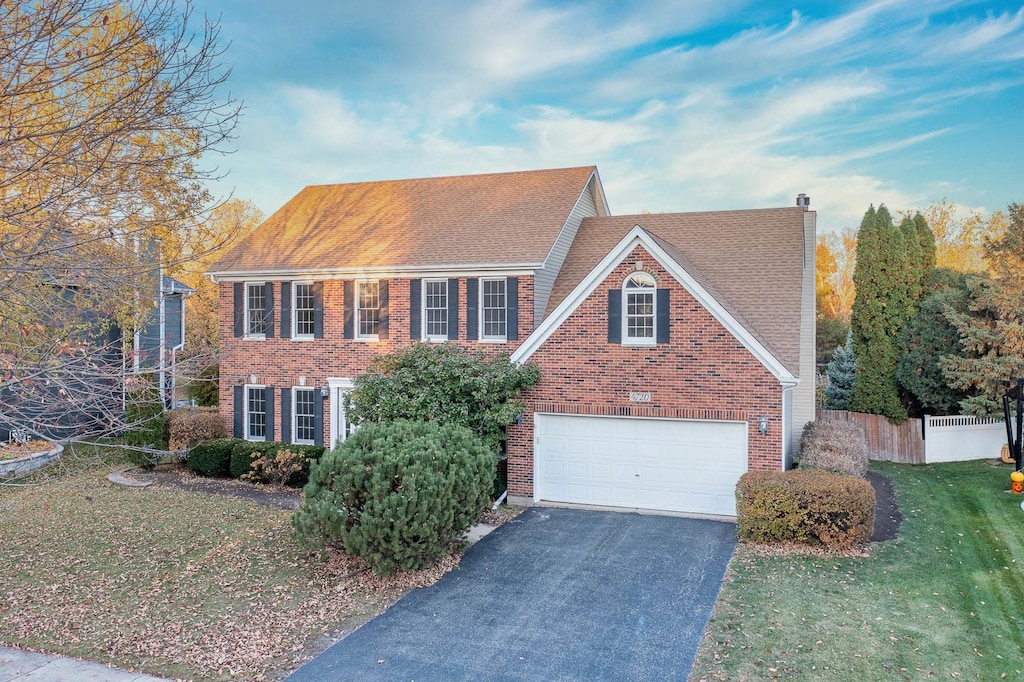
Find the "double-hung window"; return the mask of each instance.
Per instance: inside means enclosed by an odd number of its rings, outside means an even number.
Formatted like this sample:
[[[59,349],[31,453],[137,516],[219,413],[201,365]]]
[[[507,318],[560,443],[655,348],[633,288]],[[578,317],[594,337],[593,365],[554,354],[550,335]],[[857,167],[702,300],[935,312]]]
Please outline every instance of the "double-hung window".
[[[488,340],[506,340],[507,330],[506,279],[481,279],[480,283],[481,291],[481,339]]]
[[[246,386],[245,395],[245,440],[260,441],[266,440],[267,430],[267,416],[266,389],[262,386]]]
[[[294,338],[307,339],[314,339],[315,329],[314,309],[315,305],[314,286],[312,282],[293,282],[292,287],[293,300],[292,302]]]
[[[624,344],[643,345],[654,345],[656,340],[655,335],[655,299],[656,283],[652,276],[644,272],[636,272],[628,276],[623,286],[624,311],[622,336]]]
[[[428,340],[441,341],[448,339],[448,282],[445,278],[441,280],[425,280],[423,284],[424,338]]]
[[[298,444],[314,444],[316,439],[315,428],[315,388],[303,388],[295,387],[293,391],[293,443]]]
[[[357,338],[364,339],[379,339],[380,327],[380,298],[379,281],[373,281],[360,281],[356,283],[356,308]]]
[[[246,298],[245,303],[246,319],[245,336],[261,336],[266,333],[267,311],[266,289],[263,282],[257,283],[246,283]]]

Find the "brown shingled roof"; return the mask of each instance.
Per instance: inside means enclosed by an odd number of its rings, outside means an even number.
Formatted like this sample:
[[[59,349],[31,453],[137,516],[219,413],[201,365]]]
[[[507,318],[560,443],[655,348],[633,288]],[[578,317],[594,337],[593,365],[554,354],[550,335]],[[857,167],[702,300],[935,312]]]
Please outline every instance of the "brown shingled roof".
[[[215,274],[336,269],[421,267],[496,264],[539,264],[545,259],[567,217],[596,168],[589,167],[316,186],[306,187],[211,268]]]
[[[788,368],[796,374],[799,369],[799,339],[803,258],[804,209],[790,208],[601,217],[584,219],[555,283],[545,317],[574,289],[635,225],[640,225],[693,277]]]

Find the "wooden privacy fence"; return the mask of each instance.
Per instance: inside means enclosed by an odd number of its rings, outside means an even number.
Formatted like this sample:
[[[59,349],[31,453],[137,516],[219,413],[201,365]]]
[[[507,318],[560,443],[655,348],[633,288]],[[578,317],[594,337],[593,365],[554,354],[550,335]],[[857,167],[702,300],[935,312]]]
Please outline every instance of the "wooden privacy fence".
[[[899,425],[893,425],[885,416],[844,411],[817,409],[815,418],[825,421],[841,421],[854,422],[862,427],[867,441],[870,459],[915,464],[925,463],[925,448],[921,419],[912,418]]]

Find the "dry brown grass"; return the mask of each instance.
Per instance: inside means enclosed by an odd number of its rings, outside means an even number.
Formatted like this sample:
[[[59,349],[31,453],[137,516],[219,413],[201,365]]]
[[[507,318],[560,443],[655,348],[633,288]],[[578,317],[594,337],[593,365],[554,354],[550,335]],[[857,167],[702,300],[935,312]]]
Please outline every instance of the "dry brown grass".
[[[274,679],[297,667],[337,636],[374,616],[412,588],[430,585],[458,564],[454,557],[431,569],[381,579],[358,560],[335,553],[325,560],[301,550],[292,538],[289,513],[232,498],[172,490],[115,488],[106,482],[107,465],[26,488],[0,487],[0,543],[6,554],[5,570],[0,575],[0,642],[96,660],[157,675],[196,679]]]

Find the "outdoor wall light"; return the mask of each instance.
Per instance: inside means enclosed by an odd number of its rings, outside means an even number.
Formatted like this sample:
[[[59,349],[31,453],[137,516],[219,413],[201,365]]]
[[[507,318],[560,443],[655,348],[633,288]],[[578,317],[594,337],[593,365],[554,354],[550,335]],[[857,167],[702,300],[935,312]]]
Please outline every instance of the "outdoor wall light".
[[[521,413],[517,413],[513,418],[513,423],[516,424],[522,424],[523,422],[523,414]]]
[[[320,390],[320,394],[321,398],[328,398],[329,394],[329,387],[321,387]]]
[[[766,416],[762,415],[758,423],[758,432],[762,435],[766,435],[768,431],[768,421]]]

